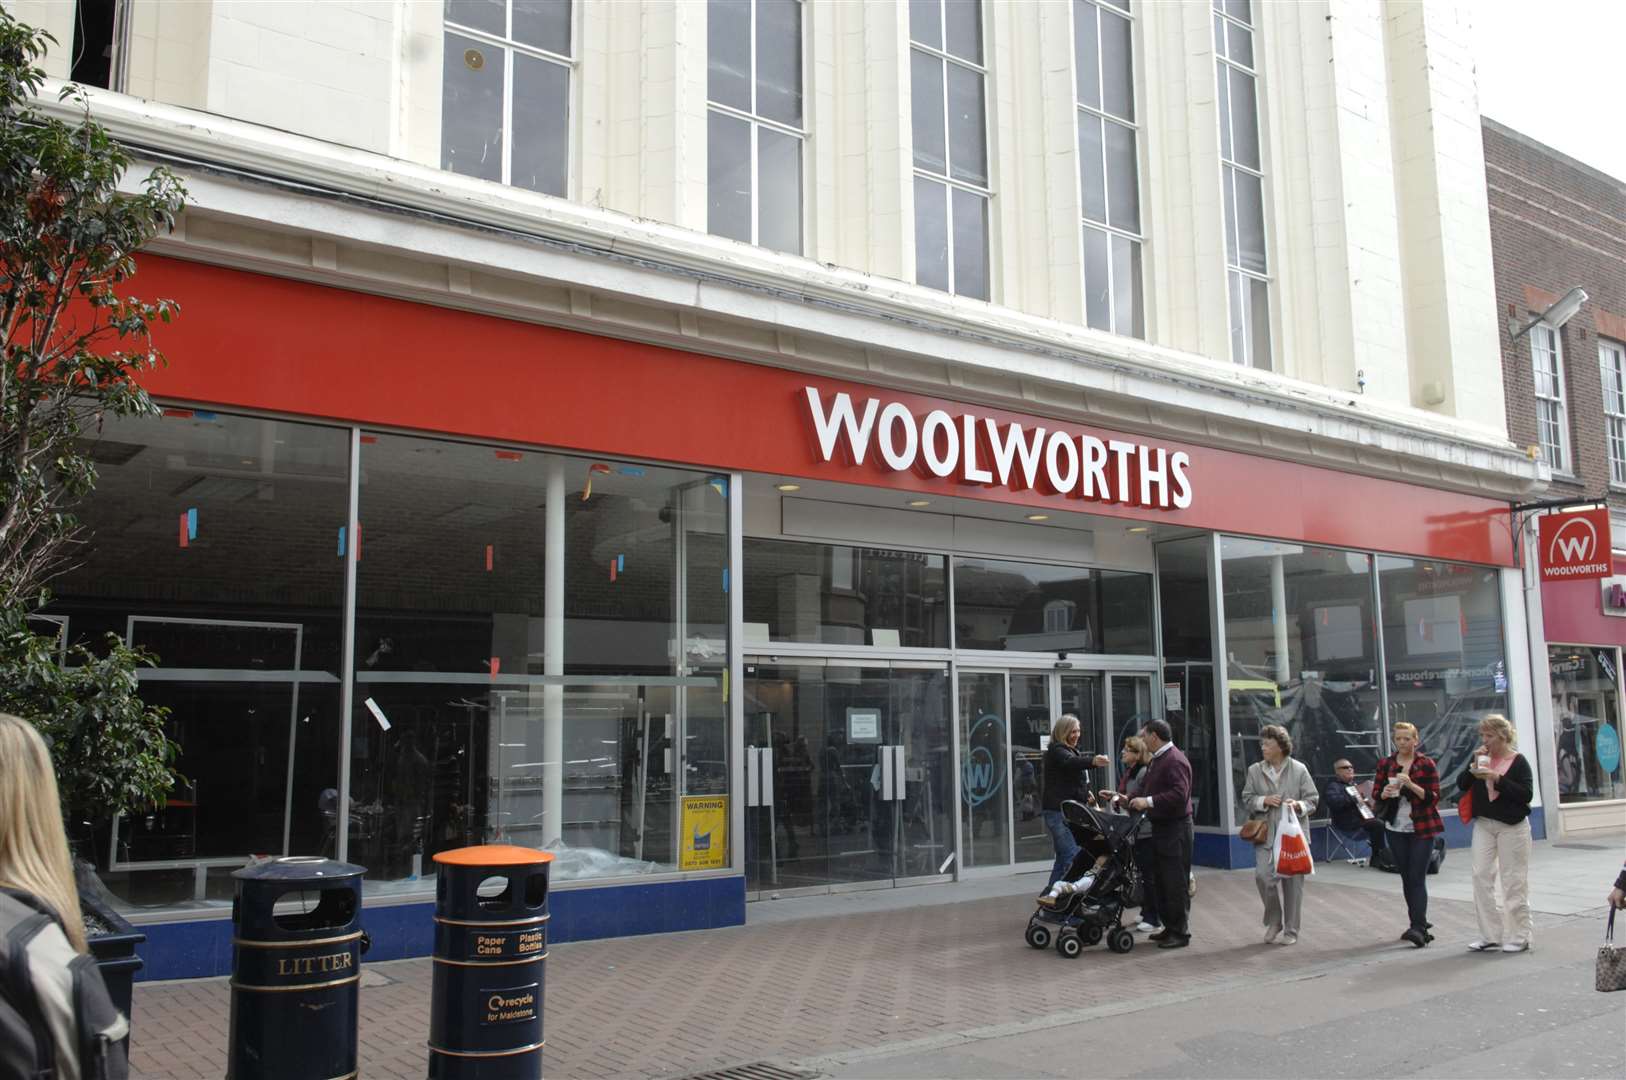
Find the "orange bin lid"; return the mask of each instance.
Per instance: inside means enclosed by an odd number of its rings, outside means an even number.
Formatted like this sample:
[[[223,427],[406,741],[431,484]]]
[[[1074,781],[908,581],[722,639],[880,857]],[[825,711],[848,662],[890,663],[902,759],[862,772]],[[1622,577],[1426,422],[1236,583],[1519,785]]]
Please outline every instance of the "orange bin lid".
[[[439,852],[433,856],[433,862],[452,866],[483,867],[533,865],[551,862],[555,858],[552,854],[540,850],[512,845],[481,845]]]

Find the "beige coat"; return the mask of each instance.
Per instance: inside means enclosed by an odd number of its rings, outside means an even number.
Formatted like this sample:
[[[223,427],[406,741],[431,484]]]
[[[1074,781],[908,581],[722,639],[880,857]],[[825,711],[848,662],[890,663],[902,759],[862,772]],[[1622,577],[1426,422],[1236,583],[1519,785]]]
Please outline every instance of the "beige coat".
[[[1295,758],[1289,757],[1284,760],[1280,776],[1273,782],[1266,772],[1263,761],[1252,764],[1248,769],[1241,797],[1242,805],[1250,820],[1271,817],[1271,843],[1283,815],[1275,810],[1261,807],[1258,802],[1266,796],[1275,795],[1304,804],[1299,819],[1300,824],[1308,834],[1308,823],[1319,802],[1319,794],[1306,766]]]

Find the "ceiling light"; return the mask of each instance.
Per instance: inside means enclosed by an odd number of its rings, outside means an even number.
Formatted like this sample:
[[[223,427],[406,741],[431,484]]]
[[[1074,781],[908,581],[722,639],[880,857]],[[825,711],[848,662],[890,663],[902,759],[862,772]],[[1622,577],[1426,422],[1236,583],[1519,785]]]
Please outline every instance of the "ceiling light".
[[[777,490],[784,493],[792,493],[800,490],[801,484],[787,482],[774,485]]]
[[[1042,513],[1033,513],[1026,516],[1028,521],[1035,522],[1041,522],[1049,519],[1049,515]]]
[[[1127,532],[1134,534],[1139,534],[1149,532],[1149,527],[1143,526],[1135,526],[1127,529]]]
[[[907,502],[907,506],[914,508],[922,508],[930,505],[930,500],[924,499],[912,499]]]

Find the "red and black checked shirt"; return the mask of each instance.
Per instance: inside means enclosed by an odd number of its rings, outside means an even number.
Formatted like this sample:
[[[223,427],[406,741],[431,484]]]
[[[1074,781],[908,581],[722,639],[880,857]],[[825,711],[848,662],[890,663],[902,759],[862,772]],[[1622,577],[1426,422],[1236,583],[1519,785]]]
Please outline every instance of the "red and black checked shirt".
[[[1408,773],[1412,781],[1423,789],[1422,797],[1415,797],[1406,789],[1400,797],[1411,800],[1411,818],[1416,836],[1424,839],[1444,832],[1444,825],[1437,809],[1440,787],[1439,777],[1435,761],[1420,753],[1415,756]],[[1372,795],[1378,806],[1378,816],[1386,821],[1392,821],[1389,804],[1394,801],[1382,799],[1382,791],[1390,777],[1400,772],[1395,756],[1391,755],[1378,762],[1375,774]]]

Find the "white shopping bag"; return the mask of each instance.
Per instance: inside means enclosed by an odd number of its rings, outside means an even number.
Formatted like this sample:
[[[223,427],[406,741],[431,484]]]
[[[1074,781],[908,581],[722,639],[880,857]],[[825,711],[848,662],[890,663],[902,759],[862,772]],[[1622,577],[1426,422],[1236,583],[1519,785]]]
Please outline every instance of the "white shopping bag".
[[[1273,842],[1273,866],[1278,877],[1297,876],[1313,874],[1314,868],[1307,837],[1299,823],[1297,815],[1285,802],[1280,808],[1282,817]]]

